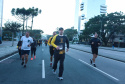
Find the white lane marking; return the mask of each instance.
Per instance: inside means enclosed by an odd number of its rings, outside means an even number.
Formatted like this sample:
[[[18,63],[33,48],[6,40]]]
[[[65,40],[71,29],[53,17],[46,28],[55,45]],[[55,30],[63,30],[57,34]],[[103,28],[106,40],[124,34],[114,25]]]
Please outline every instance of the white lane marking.
[[[42,78],[45,78],[45,67],[44,60],[42,60]]]
[[[41,50],[44,51],[44,49]]]
[[[16,54],[15,54],[4,59],[0,61],[1,62],[2,62],[18,54],[17,52]]]
[[[120,80],[116,78],[103,71],[95,67],[94,67],[80,59],[78,60],[85,64],[91,67],[100,72],[104,74],[117,81],[118,81]]]

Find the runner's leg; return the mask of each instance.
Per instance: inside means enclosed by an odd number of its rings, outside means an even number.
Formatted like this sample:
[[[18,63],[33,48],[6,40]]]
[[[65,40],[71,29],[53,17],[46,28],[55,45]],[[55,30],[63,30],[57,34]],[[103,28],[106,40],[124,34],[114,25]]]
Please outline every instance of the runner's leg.
[[[59,73],[59,77],[62,77],[64,69],[64,64],[65,54],[61,54],[63,55],[60,55],[60,62]]]

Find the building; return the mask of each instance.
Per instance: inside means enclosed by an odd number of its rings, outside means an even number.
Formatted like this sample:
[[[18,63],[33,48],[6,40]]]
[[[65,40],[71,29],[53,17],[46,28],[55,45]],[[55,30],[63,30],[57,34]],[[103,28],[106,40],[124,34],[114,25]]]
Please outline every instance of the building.
[[[75,29],[78,29],[78,33],[79,33],[81,32],[79,31],[84,29],[84,23],[86,22],[91,18],[95,16],[100,15],[100,5],[105,5],[106,4],[106,0],[76,0],[75,15],[75,20],[74,25]],[[85,15],[85,19],[83,21],[81,17],[83,15],[84,15]],[[81,12],[80,8],[81,10],[81,4],[83,4],[83,9]]]
[[[0,0],[0,44],[2,41],[2,26],[3,14],[3,0]]]
[[[78,26],[79,20],[79,13],[80,7],[79,0],[76,0],[75,13],[74,26],[75,29],[78,29],[79,32]]]

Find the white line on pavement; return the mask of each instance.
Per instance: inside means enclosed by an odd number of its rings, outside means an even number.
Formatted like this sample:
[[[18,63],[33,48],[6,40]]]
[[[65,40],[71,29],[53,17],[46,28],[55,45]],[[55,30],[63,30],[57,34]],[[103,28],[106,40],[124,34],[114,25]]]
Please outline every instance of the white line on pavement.
[[[98,71],[102,73],[111,78],[117,81],[118,81],[120,80],[116,78],[103,71],[97,68],[92,66],[84,61],[80,59],[78,60],[85,64],[92,68],[93,68]]]
[[[44,60],[42,60],[42,78],[45,78],[45,67]]]
[[[17,52],[16,54],[15,54],[4,59],[0,61],[1,62],[2,62],[18,54]]]
[[[41,50],[44,51],[44,49]]]

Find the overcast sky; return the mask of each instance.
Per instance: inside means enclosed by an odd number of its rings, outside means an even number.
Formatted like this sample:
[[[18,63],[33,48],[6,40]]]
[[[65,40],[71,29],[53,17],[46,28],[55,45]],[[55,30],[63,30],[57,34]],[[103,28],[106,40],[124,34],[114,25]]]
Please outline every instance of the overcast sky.
[[[75,8],[75,0],[4,0],[3,18],[3,21],[4,23],[9,20],[13,20],[17,21],[17,19],[11,15],[11,9],[14,8],[20,8],[24,7],[28,9],[29,7],[33,7],[38,8],[42,10],[42,13],[36,17],[34,19],[34,24],[33,29],[41,29],[43,30],[45,34],[52,34],[52,32],[56,30],[57,27],[63,27],[65,29],[69,28],[73,26],[74,26],[74,22]],[[108,13],[118,11],[118,12],[121,11],[125,13],[125,9],[124,0],[108,0],[106,1],[107,7],[107,11]],[[28,21],[28,26],[31,26],[31,20]]]

